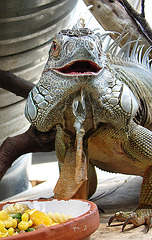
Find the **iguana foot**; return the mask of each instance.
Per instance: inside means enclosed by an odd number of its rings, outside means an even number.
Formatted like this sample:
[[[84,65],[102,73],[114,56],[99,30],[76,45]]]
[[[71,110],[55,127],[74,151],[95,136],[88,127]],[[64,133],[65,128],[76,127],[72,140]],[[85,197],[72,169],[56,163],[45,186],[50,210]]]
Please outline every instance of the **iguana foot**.
[[[143,180],[140,192],[139,204],[137,208],[133,213],[129,214],[127,214],[123,212],[118,212],[113,216],[109,219],[109,225],[111,224],[114,219],[116,219],[120,221],[124,221],[123,228],[122,226],[122,231],[123,231],[127,224],[130,223],[134,224],[134,226],[147,225],[147,232],[148,232],[152,225],[152,166],[151,166],[146,169],[146,170],[143,177]]]
[[[152,209],[148,208],[137,208],[137,210],[136,210],[130,214],[125,213],[121,211],[115,214],[109,219],[108,223],[109,227],[115,218],[116,219],[119,221],[124,221],[123,228],[122,226],[122,231],[123,231],[127,224],[131,223],[135,226],[137,227],[141,225],[147,225],[147,232],[148,232],[152,225]]]

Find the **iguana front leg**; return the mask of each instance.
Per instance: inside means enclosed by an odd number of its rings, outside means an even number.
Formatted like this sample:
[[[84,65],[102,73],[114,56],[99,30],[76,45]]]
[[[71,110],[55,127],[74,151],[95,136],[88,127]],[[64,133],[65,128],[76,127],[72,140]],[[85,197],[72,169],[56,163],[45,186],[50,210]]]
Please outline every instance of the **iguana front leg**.
[[[132,223],[136,226],[139,226],[145,224],[148,226],[148,230],[149,230],[152,224],[152,142],[151,144],[152,138],[152,132],[147,129],[132,122],[129,126],[128,129],[129,136],[128,138],[128,142],[126,143],[125,144],[123,148],[127,155],[130,155],[136,163],[136,164],[141,165],[139,164],[145,165],[145,169],[146,169],[144,174],[140,194],[139,204],[136,210],[131,214],[130,215],[122,212],[118,212],[113,216],[111,217],[109,221],[109,226],[113,220],[116,219],[121,221],[125,221],[122,230],[123,231],[125,227],[128,223]]]

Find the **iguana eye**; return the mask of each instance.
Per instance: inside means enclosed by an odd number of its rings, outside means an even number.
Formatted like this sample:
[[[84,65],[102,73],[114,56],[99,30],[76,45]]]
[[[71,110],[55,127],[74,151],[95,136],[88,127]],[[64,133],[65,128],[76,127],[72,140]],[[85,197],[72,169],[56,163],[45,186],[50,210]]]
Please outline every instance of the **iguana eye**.
[[[57,46],[57,44],[54,40],[52,46],[53,51],[54,50],[56,50]]]
[[[54,55],[52,56],[56,58],[59,56],[60,51],[60,47],[58,42],[54,40],[53,40],[51,48],[50,55]]]

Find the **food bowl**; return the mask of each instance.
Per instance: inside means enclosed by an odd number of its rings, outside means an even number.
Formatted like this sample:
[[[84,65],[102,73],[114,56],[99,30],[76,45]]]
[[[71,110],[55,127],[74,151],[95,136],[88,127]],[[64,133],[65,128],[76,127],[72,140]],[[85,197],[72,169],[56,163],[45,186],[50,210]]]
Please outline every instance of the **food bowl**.
[[[43,212],[54,212],[63,213],[67,215],[71,215],[72,217],[71,219],[65,222],[59,224],[34,231],[11,236],[4,237],[3,239],[14,240],[71,240],[79,240],[77,239],[89,240],[92,233],[96,231],[100,223],[99,219],[99,215],[97,207],[95,203],[85,200],[75,200],[77,199],[63,200],[52,199],[50,200],[39,200],[19,202],[20,203],[24,203],[28,205],[30,209],[34,208]],[[13,203],[7,203],[3,204],[0,204],[0,210],[4,209],[7,205]]]

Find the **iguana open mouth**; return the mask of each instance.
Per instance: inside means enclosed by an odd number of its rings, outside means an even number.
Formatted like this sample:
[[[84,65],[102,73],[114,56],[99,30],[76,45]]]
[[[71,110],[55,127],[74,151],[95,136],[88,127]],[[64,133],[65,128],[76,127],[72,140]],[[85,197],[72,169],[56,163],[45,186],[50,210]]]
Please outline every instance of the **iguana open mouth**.
[[[79,61],[75,61],[69,64],[68,64],[61,68],[55,68],[53,69],[63,74],[80,75],[85,74],[89,75],[88,74],[98,73],[101,69],[101,67],[95,63],[91,61],[87,60],[77,60]]]

